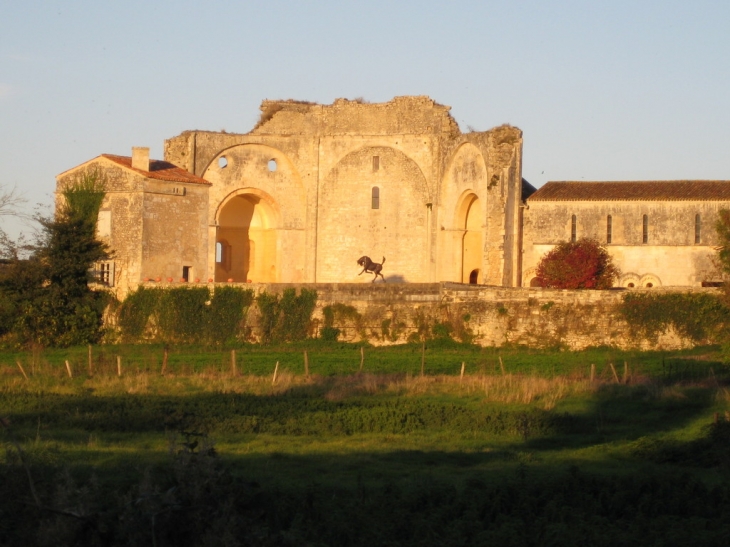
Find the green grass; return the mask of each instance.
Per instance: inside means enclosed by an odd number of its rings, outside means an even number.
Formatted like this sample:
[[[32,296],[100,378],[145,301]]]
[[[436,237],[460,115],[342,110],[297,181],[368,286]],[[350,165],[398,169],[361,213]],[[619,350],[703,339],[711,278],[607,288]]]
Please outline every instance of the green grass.
[[[158,504],[171,483],[180,497],[204,475],[208,490],[232,496],[243,515],[257,504],[266,508],[267,530],[296,530],[298,542],[325,538],[337,545],[333,529],[321,530],[304,508],[310,498],[322,523],[341,510],[346,521],[358,513],[357,496],[375,515],[396,490],[402,496],[453,496],[468,514],[471,502],[464,498],[477,481],[491,492],[512,491],[504,512],[517,515],[526,501],[511,489],[528,477],[537,499],[581,470],[572,497],[587,496],[586,508],[600,491],[627,492],[641,485],[659,507],[668,493],[652,479],[678,493],[686,486],[706,498],[713,489],[730,489],[730,437],[725,416],[730,410],[729,373],[714,347],[678,352],[622,352],[610,349],[541,352],[517,348],[499,350],[439,343],[425,346],[425,376],[420,376],[422,346],[365,347],[363,373],[359,374],[360,345],[309,343],[273,347],[245,346],[234,348],[170,347],[166,373],[160,374],[163,346],[94,346],[91,377],[88,373],[87,348],[0,354],[0,416],[6,421],[0,437],[6,445],[0,470],[14,494],[0,504],[0,544],[18,536],[6,519],[17,510],[13,499],[31,503],[25,468],[32,469],[45,504],[68,508],[72,497],[90,498],[92,491],[106,492],[105,515],[138,510],[134,504],[111,508],[108,501],[139,494],[153,482]],[[216,450],[215,466],[201,468],[207,461],[201,448],[213,442]],[[69,469],[78,486],[59,487],[62,469]],[[432,500],[421,510],[437,519],[444,508]],[[31,514],[55,531],[57,516]],[[262,497],[252,506],[238,494],[243,491]],[[232,374],[230,349],[236,349],[237,374]],[[304,350],[309,358],[310,377],[304,377]],[[116,355],[122,357],[122,377],[117,376]],[[533,508],[542,519],[550,504]],[[23,533],[26,540],[36,533],[30,523]],[[24,379],[15,362],[20,361],[30,378]],[[275,362],[280,363],[276,385],[272,377]],[[68,377],[64,361],[70,362],[75,377]],[[16,446],[21,448],[27,465],[20,463]],[[350,528],[339,531],[352,543]],[[411,509],[404,509],[403,518],[412,519]],[[591,364],[595,365],[595,381],[590,381]],[[714,527],[712,514],[702,515]],[[673,509],[657,509],[674,517]],[[171,517],[184,514],[168,508]],[[460,379],[462,361],[467,373]]]

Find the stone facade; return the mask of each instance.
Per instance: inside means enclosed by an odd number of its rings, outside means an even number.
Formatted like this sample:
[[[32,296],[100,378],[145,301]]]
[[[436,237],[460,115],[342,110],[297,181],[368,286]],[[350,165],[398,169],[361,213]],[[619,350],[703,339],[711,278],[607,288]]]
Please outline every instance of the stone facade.
[[[388,282],[428,283],[449,282],[507,287],[529,286],[540,258],[561,241],[587,236],[605,243],[623,273],[618,283],[625,287],[698,286],[719,281],[720,274],[714,259],[717,242],[714,227],[719,209],[730,208],[730,181],[687,181],[606,183],[549,182],[537,192],[522,177],[522,131],[506,125],[484,132],[461,133],[447,107],[422,97],[398,97],[380,105],[340,99],[329,105],[290,101],[263,101],[259,123],[247,134],[190,130],[165,141],[165,161],[150,161],[145,149],[136,149],[131,157],[103,155],[58,176],[60,188],[80,169],[102,169],[110,182],[99,220],[99,232],[115,252],[111,262],[102,266],[120,298],[147,279],[200,279],[213,282],[292,283],[364,283],[372,279],[355,264],[362,254],[385,263],[383,271]]]
[[[502,126],[486,132],[461,133],[448,108],[426,97],[399,97],[380,105],[340,99],[330,106],[290,101],[264,101],[260,123],[247,135],[189,130],[165,142],[165,160],[202,182],[184,196],[162,198],[145,188],[124,197],[136,204],[111,210],[111,242],[124,273],[123,292],[148,278],[179,278],[186,260],[200,278],[236,282],[364,282],[370,275],[359,276],[358,258],[366,254],[378,263],[385,258],[384,275],[389,282],[433,282],[443,280],[512,286],[520,284],[520,230],[522,133],[514,127]],[[63,184],[67,174],[62,174],[57,184]],[[190,251],[181,258],[182,246]]]
[[[624,287],[699,286],[720,282],[722,275],[716,259],[718,242],[715,227],[719,209],[730,209],[730,181],[649,181],[645,182],[549,182],[527,199],[527,209],[524,216],[524,260],[523,285],[529,286],[540,258],[560,242],[583,237],[593,238],[604,244],[623,274],[616,285]]]
[[[97,170],[103,172],[107,182],[106,195],[99,214],[98,233],[101,240],[108,244],[113,254],[109,262],[99,265],[100,281],[114,288],[118,296],[122,296],[146,280],[170,280],[179,281],[183,278],[192,281],[207,273],[207,216],[209,183],[169,163],[149,159],[149,148],[135,149],[134,157],[102,155],[57,176],[57,194],[83,170]]]

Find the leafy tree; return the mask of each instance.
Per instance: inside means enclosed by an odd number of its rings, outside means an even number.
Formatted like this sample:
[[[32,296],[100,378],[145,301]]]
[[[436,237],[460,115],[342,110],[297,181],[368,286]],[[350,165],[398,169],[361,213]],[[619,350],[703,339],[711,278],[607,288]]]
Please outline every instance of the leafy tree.
[[[95,263],[108,258],[109,252],[106,246],[96,238],[96,223],[100,206],[105,195],[105,179],[99,171],[90,170],[80,173],[62,192],[63,202],[57,210],[55,219],[37,219],[41,226],[41,235],[29,259],[21,260],[16,249],[13,257],[0,278],[0,319],[4,321],[0,331],[13,332],[19,342],[30,342],[48,346],[66,346],[97,341],[101,334],[101,317],[108,298],[104,293],[92,291],[87,284],[91,279],[90,271]]]
[[[536,275],[538,284],[543,287],[567,289],[607,289],[613,286],[614,281],[619,277],[620,271],[613,263],[611,257],[607,251],[598,241],[587,238],[582,238],[575,242],[565,242],[560,244],[544,256],[537,266]]]

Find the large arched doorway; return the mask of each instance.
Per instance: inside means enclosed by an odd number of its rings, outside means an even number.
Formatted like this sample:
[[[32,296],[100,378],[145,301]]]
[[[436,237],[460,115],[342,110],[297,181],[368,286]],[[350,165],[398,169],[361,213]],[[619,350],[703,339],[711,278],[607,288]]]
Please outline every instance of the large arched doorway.
[[[464,234],[462,242],[462,282],[474,284],[483,282],[481,271],[482,265],[482,254],[483,240],[482,227],[483,223],[479,197],[473,194],[465,201],[466,211],[464,225]]]
[[[277,258],[277,234],[274,209],[267,201],[252,193],[243,193],[234,196],[224,203],[219,212],[215,254],[215,280],[220,282],[231,279],[235,282],[276,282],[278,277]]]

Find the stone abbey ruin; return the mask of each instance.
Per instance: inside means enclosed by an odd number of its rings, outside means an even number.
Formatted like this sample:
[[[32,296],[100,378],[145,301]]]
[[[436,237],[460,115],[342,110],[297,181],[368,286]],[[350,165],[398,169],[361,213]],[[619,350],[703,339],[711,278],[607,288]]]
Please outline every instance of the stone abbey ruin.
[[[539,258],[561,241],[587,236],[604,243],[623,273],[619,283],[623,287],[700,286],[718,281],[720,273],[714,262],[716,239],[714,228],[718,209],[730,207],[730,181],[549,182],[538,191],[522,178],[522,131],[507,124],[484,132],[462,133],[447,107],[425,97],[406,96],[378,105],[340,99],[329,105],[292,101],[263,101],[260,120],[248,134],[188,130],[166,141],[164,160],[150,160],[148,148],[134,148],[131,157],[103,154],[57,176],[59,190],[82,169],[99,169],[107,178],[107,194],[98,219],[98,233],[114,251],[113,261],[100,265],[103,280],[121,296],[148,280],[255,283],[369,283],[370,276],[359,277],[358,257],[388,258],[383,272],[388,282],[425,283],[448,282],[505,287],[529,287]]]

